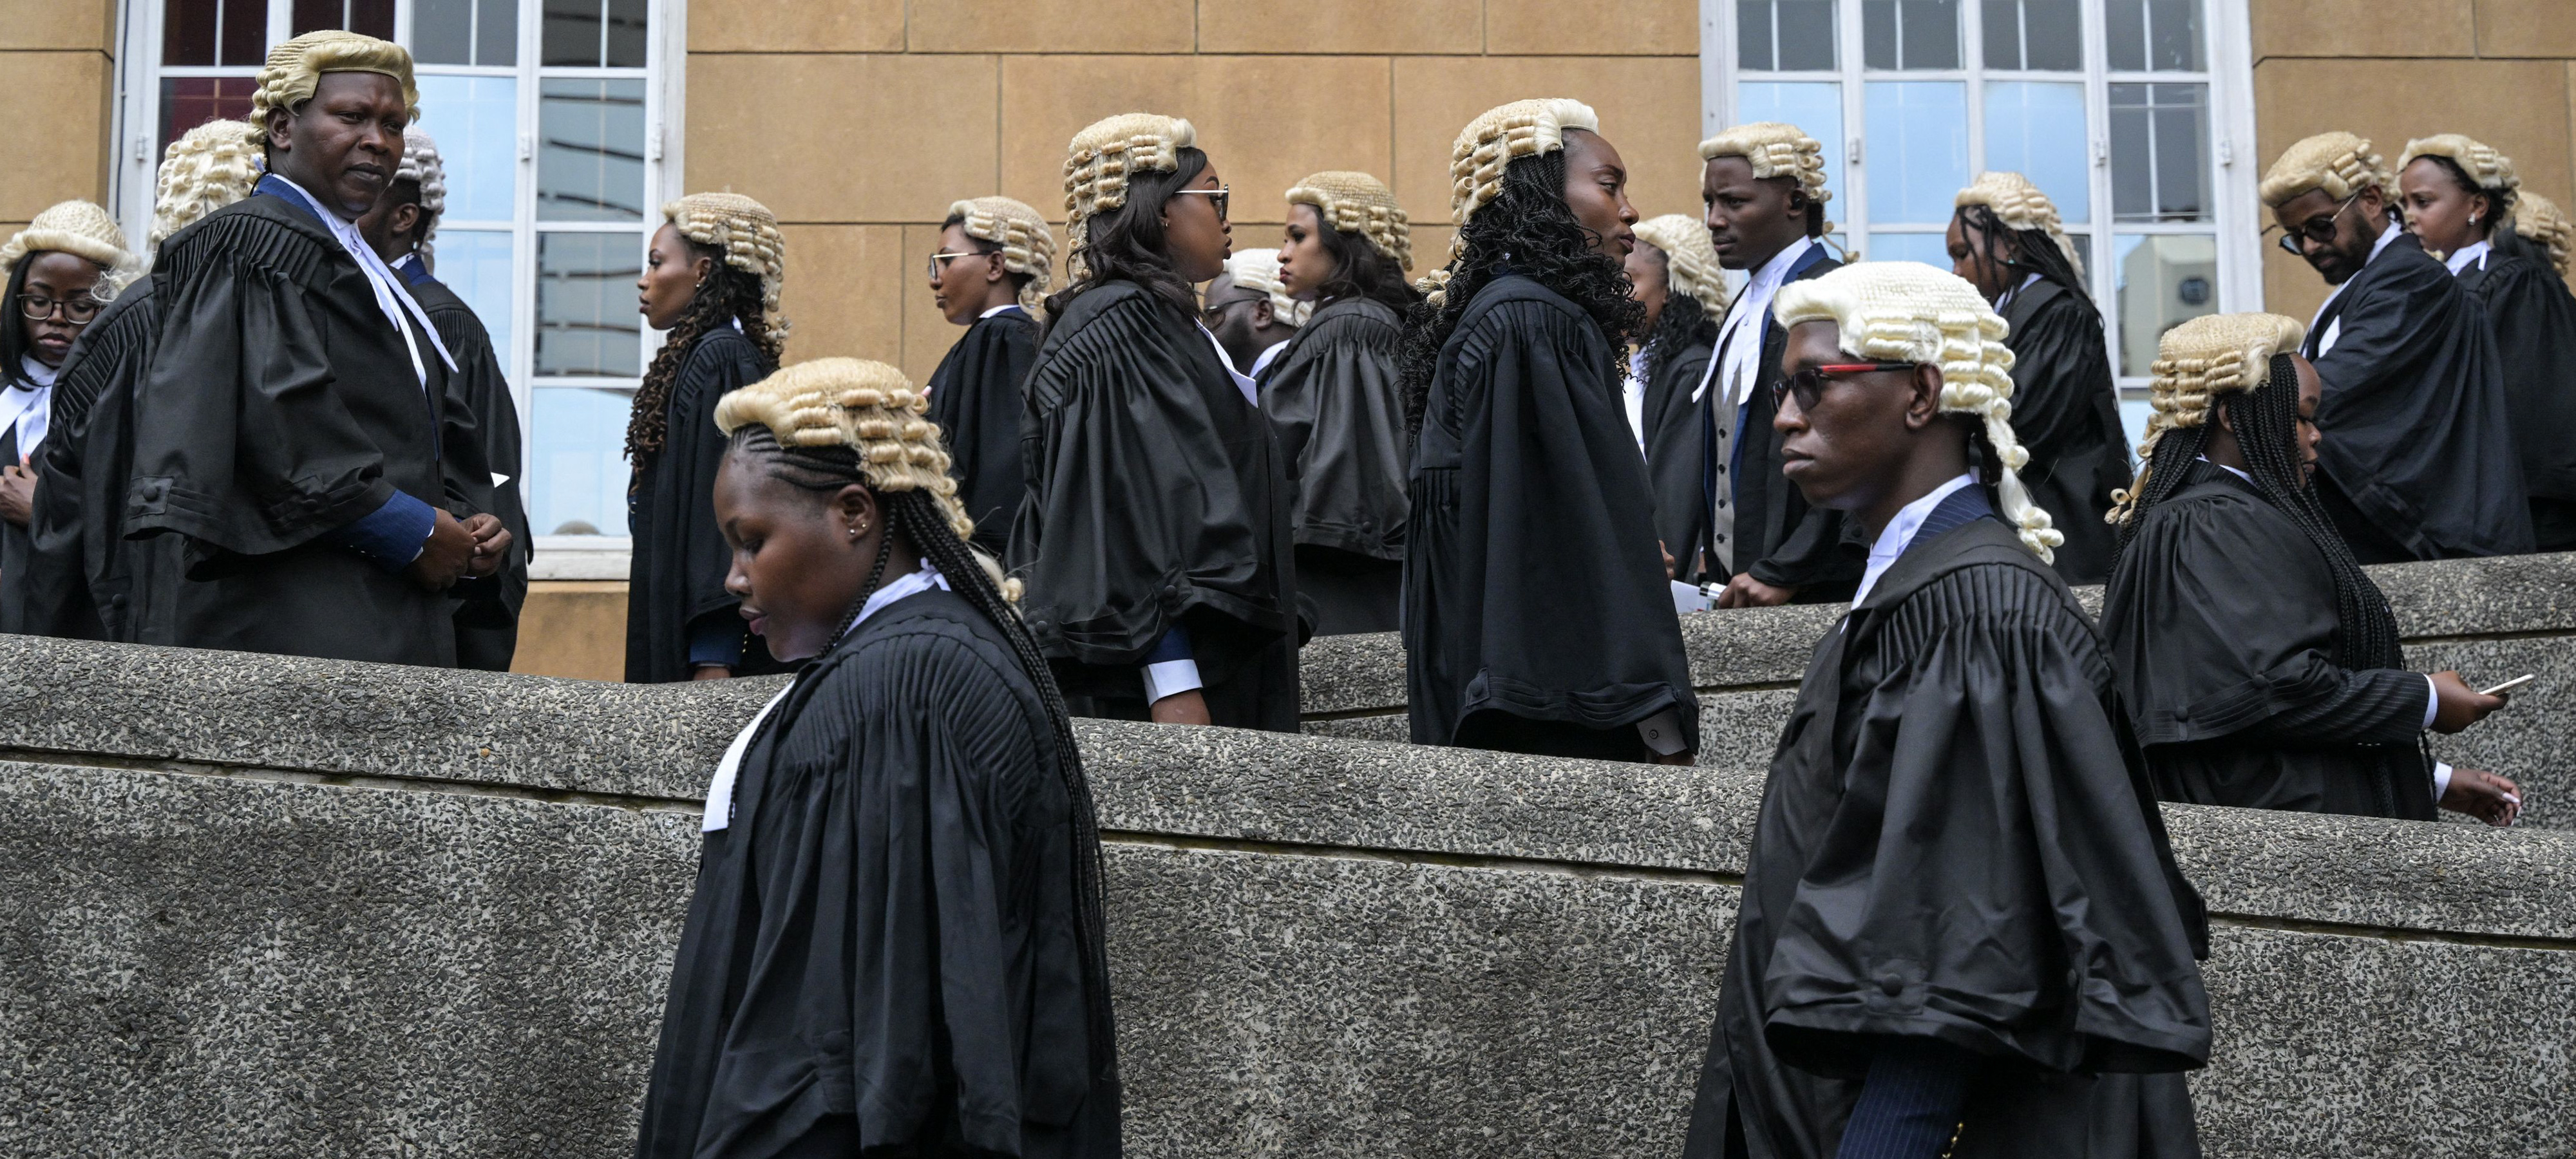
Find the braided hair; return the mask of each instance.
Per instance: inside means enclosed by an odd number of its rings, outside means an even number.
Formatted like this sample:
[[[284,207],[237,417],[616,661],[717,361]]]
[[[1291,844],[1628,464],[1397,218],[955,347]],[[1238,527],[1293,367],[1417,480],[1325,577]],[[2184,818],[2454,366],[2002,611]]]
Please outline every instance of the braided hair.
[[[763,288],[760,277],[725,263],[722,252],[683,238],[693,257],[709,259],[711,272],[698,286],[679,321],[672,327],[643,377],[634,397],[624,449],[638,476],[657,458],[665,445],[671,397],[687,359],[703,336],[741,320],[744,332],[760,350],[764,365],[777,367],[782,351],[766,324]]]
[[[1473,298],[1486,284],[1508,273],[1527,276],[1582,308],[1605,332],[1605,380],[1616,384],[1626,376],[1624,343],[1644,329],[1644,306],[1633,299],[1631,283],[1621,263],[1598,247],[1605,239],[1579,222],[1565,201],[1566,161],[1562,149],[1513,158],[1504,169],[1497,194],[1460,228],[1442,292],[1417,304],[1408,314],[1398,368],[1408,431],[1419,433],[1442,350]]]
[[[928,402],[891,367],[840,358],[800,364],[753,387],[729,394],[719,407],[719,425],[735,424],[727,452],[802,490],[828,495],[855,484],[872,492],[886,520],[886,535],[864,585],[818,659],[840,642],[879,585],[897,536],[946,577],[951,589],[998,629],[1039,696],[1052,732],[1060,782],[1068,797],[1077,943],[1083,966],[1091,1068],[1095,1078],[1115,1081],[1117,1064],[1105,945],[1104,875],[1097,814],[1067,706],[1047,661],[1015,609],[1020,585],[969,544],[973,524],[957,505],[937,426],[919,418]],[[844,388],[853,377],[864,385],[832,392],[777,389],[782,379],[795,377],[800,388],[827,377]],[[785,441],[773,424],[795,428]]]
[[[1970,204],[1956,210],[1964,226],[1976,232],[1986,261],[1995,268],[2037,275],[2066,289],[2099,324],[2099,311],[2085,283],[2055,239],[2043,228],[2014,229],[2003,222],[1991,206]],[[2013,252],[2007,257],[2004,244],[2009,237]]]
[[[2397,625],[2384,594],[2362,569],[2345,540],[2330,522],[2299,460],[2296,406],[2300,387],[2292,354],[2276,352],[2270,360],[2267,379],[2262,389],[2231,391],[2218,399],[2233,426],[2250,477],[2267,502],[2294,522],[2326,559],[2334,580],[2337,614],[2337,663],[2355,669],[2404,668]],[[2190,470],[2170,469],[2145,473],[2131,516],[2118,527],[2119,550],[2125,554],[2147,512],[2181,489]],[[2205,453],[2212,423],[2208,421],[2166,429],[2152,448],[2153,457],[2186,466]]]

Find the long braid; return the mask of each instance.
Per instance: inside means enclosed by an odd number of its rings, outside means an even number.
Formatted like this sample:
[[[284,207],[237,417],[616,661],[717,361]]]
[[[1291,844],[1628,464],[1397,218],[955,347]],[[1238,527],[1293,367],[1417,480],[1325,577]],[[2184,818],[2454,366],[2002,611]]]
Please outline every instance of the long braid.
[[[2190,472],[2187,465],[2201,457],[2207,447],[2208,429],[2206,423],[2162,429],[2141,451],[2139,473],[2127,493],[2127,506],[2114,514],[2124,514],[2117,524],[2117,552],[2124,554],[2143,522],[2143,515],[2178,490]],[[2160,463],[2166,469],[2156,470]]]
[[[2267,385],[2261,390],[2235,393],[2224,399],[2251,475],[2269,502],[2295,522],[2328,561],[2336,589],[2340,664],[2351,669],[2404,667],[2398,629],[2385,595],[2362,569],[2348,545],[2327,516],[2296,457],[2298,382],[2292,357],[2283,353],[2272,358]]]

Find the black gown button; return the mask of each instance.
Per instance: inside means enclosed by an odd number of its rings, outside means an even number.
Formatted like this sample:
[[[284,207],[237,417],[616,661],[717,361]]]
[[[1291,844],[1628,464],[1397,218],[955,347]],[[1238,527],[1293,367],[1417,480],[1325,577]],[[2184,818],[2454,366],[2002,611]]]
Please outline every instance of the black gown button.
[[[1880,976],[1879,987],[1886,996],[1895,997],[1901,994],[1904,988],[1903,980],[1898,975],[1891,973]]]

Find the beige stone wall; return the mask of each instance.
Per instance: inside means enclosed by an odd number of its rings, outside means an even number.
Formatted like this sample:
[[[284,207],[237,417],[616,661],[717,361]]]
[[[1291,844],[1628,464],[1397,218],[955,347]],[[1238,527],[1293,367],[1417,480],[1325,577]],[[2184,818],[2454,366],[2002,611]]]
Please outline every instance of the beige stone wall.
[[[1075,130],[1100,116],[1141,109],[1191,118],[1220,175],[1233,187],[1236,247],[1275,246],[1287,187],[1309,171],[1360,169],[1387,179],[1417,223],[1418,273],[1448,245],[1446,152],[1457,129],[1487,106],[1527,96],[1572,96],[1593,104],[1634,174],[1632,195],[1644,216],[1695,208],[1700,102],[1696,0],[1317,0],[1288,6],[1233,0],[947,0],[930,5],[892,0],[694,0],[689,31],[685,177],[690,189],[730,188],[763,199],[789,224],[786,309],[796,323],[789,358],[850,354],[896,361],[922,380],[959,333],[934,311],[920,267],[952,200],[998,192],[1023,199],[1060,221],[1062,147]]]
[[[116,6],[114,0],[0,0],[0,92],[8,93],[0,123],[0,187],[0,231],[14,232],[44,207],[68,198],[102,199],[106,194],[112,154],[112,105]]]
[[[2292,142],[2316,132],[2339,129],[2367,135],[2393,166],[2407,139],[2443,132],[2465,132],[2514,158],[2527,186],[2565,206],[2576,203],[2576,148],[2570,144],[2576,105],[2576,0],[2251,0],[2259,164],[2265,166]],[[2265,279],[2267,309],[2304,318],[2321,302],[2327,288],[2305,264],[2267,245]]]

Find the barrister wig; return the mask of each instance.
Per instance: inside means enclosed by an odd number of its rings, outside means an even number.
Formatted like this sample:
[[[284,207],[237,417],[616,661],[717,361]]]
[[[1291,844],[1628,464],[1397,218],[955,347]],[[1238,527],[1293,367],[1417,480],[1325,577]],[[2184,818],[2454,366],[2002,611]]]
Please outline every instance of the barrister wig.
[[[1810,205],[1807,234],[1812,237],[1831,233],[1835,225],[1824,217],[1823,205],[1830,199],[1822,144],[1795,126],[1777,122],[1756,122],[1735,126],[1699,143],[1699,154],[1703,162],[1729,156],[1744,157],[1756,179],[1793,178]]]
[[[1096,240],[1089,235],[1091,218],[1124,207],[1131,177],[1144,172],[1174,173],[1180,167],[1180,150],[1195,148],[1195,129],[1188,120],[1139,112],[1110,116],[1085,127],[1070,140],[1064,168],[1068,237],[1067,282],[1078,283],[1086,281],[1086,252]]]
[[[434,262],[432,243],[438,219],[443,212],[446,192],[443,162],[434,140],[416,125],[405,128],[404,151],[395,175],[397,180],[411,180],[418,184],[418,205],[422,213],[421,234],[418,250],[425,262]]]
[[[2305,335],[2305,325],[2292,318],[2262,312],[2198,316],[2175,327],[2160,337],[2158,358],[2151,366],[2150,402],[2153,409],[2139,450],[2140,470],[2131,488],[2117,492],[2106,520],[2116,525],[2130,523],[2153,478],[2157,448],[2170,430],[2200,428],[2208,422],[2213,404],[2224,394],[2261,389],[2270,377],[2272,356],[2295,351]]]
[[[249,196],[261,173],[261,151],[253,142],[254,132],[246,121],[216,119],[190,129],[169,146],[157,172],[153,219],[146,246],[155,252],[165,240],[209,213]]]
[[[397,80],[405,103],[407,120],[419,117],[419,97],[410,53],[394,43],[356,33],[338,30],[319,30],[294,37],[273,47],[257,76],[249,127],[249,143],[254,150],[265,149],[272,111],[282,110],[290,114],[315,95],[321,75],[332,72],[372,72]]]
[[[1450,170],[1453,183],[1451,200],[1453,224],[1464,228],[1478,211],[1495,200],[1502,190],[1504,173],[1511,162],[1519,158],[1559,152],[1564,148],[1564,131],[1571,129],[1599,132],[1598,115],[1587,105],[1565,97],[1514,101],[1489,110],[1467,124],[1453,141]]]
[[[1695,215],[1669,214],[1639,222],[1633,229],[1637,237],[1665,255],[1669,292],[1692,299],[1711,323],[1722,322],[1730,299],[1705,221]]]
[[[697,286],[684,312],[669,330],[642,377],[631,404],[625,452],[639,474],[660,455],[666,437],[670,399],[686,361],[704,334],[736,325],[755,345],[765,366],[781,365],[789,327],[778,307],[783,274],[783,241],[773,215],[755,200],[731,193],[699,193],[665,204],[662,213],[697,258],[709,259],[713,268]]]
[[[1017,291],[1016,302],[1034,316],[1041,313],[1043,298],[1050,288],[1054,243],[1047,223],[1034,208],[1009,197],[989,196],[953,202],[948,211],[946,220],[959,224],[968,237],[998,246],[1004,270],[1024,277]]]
[[[2511,218],[2514,232],[2524,239],[2544,248],[2552,265],[2564,281],[2571,277],[2571,259],[2576,259],[2576,224],[2552,201],[2536,192],[2520,191]]]
[[[1991,460],[1988,465],[2002,517],[2015,528],[2023,544],[2044,561],[2053,562],[2053,548],[2064,541],[2046,512],[2032,503],[2017,473],[2029,459],[2010,426],[2013,354],[2004,341],[2009,327],[1972,284],[1952,273],[1919,263],[1898,261],[1855,264],[1781,287],[1773,306],[1774,318],[1785,329],[1807,321],[1832,321],[1839,327],[1839,349],[1861,359],[1936,365],[1943,377],[1939,411],[1974,417]]]
[[[1365,238],[1372,247],[1408,273],[1412,267],[1409,218],[1388,188],[1371,175],[1353,171],[1323,171],[1307,176],[1286,192],[1287,203],[1313,205],[1323,226],[1337,232],[1357,234]]]
[[[774,214],[756,200],[734,193],[709,192],[688,195],[663,206],[663,214],[684,238],[713,252],[723,264],[758,278],[762,307],[760,319],[741,318],[754,339],[775,359],[780,356],[790,325],[780,311],[784,242]]]
[[[103,276],[92,296],[101,301],[112,300],[123,287],[143,271],[127,247],[126,235],[104,208],[82,199],[59,202],[36,215],[30,223],[0,247],[0,276],[15,287],[18,267],[32,253],[65,252],[89,261],[100,268]],[[6,323],[16,325],[14,317]]]
[[[1013,606],[1020,592],[1017,580],[1002,582],[998,566],[967,544],[972,524],[958,504],[938,428],[926,419],[927,398],[892,365],[850,358],[827,358],[796,364],[721,398],[715,421],[731,437],[730,454],[803,491],[828,496],[855,482],[874,492],[889,531],[868,578],[832,638],[838,644],[881,581],[896,533],[943,575],[952,590],[984,616],[1003,636],[1046,708],[1057,753],[1057,767],[1070,804],[1077,942],[1082,958],[1092,1074],[1113,1081],[1117,1068],[1106,959],[1097,815],[1063,698],[1046,659]]]
[[[1313,304],[1292,299],[1280,278],[1279,251],[1275,248],[1236,250],[1226,260],[1226,272],[1236,286],[1266,295],[1272,308],[1275,321],[1291,327],[1302,327],[1312,314]]]
[[[2260,182],[2259,195],[2266,206],[2276,208],[2311,191],[2322,190],[2337,203],[2349,199],[2362,190],[2376,187],[2393,200],[2394,179],[2381,156],[2372,151],[2370,140],[2348,132],[2335,131],[2308,137],[2290,146],[2273,164]]]
[[[1982,207],[1990,211],[1996,221],[2009,230],[2043,232],[2063,256],[2079,282],[2084,267],[2076,247],[2064,230],[2059,212],[2047,196],[2019,172],[1989,171],[1979,174],[1970,186],[1958,192],[1953,204],[1960,209]]]

